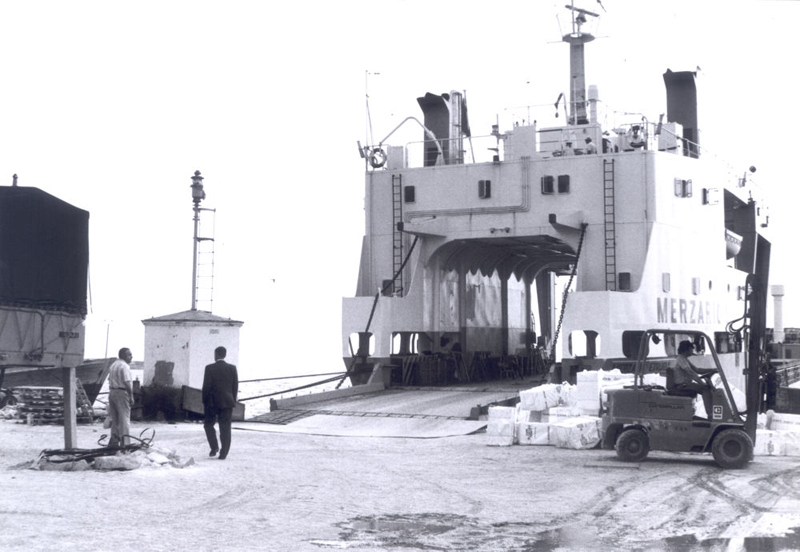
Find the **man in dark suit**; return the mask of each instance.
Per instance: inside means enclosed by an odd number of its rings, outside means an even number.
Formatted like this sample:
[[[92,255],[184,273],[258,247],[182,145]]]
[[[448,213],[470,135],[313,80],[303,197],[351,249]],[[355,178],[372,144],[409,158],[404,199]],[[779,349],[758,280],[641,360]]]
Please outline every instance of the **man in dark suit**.
[[[205,417],[204,418],[204,427],[210,448],[209,456],[214,457],[219,451],[219,459],[224,460],[228,454],[231,442],[231,426],[232,412],[235,405],[238,392],[238,375],[236,366],[230,364],[225,361],[227,350],[221,346],[216,348],[214,353],[216,362],[206,366],[204,376],[202,392]],[[219,448],[214,426],[215,422],[219,424],[221,448]]]

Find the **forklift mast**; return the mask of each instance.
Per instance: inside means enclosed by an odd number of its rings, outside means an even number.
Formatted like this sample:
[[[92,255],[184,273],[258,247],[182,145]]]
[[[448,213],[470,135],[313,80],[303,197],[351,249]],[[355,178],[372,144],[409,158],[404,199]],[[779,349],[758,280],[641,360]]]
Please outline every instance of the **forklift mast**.
[[[746,379],[747,418],[745,422],[745,430],[755,444],[755,439],[757,415],[761,407],[763,373],[766,366],[766,312],[768,293],[768,280],[771,244],[763,237],[757,234],[753,262],[753,269],[747,279],[747,306],[745,316],[749,318],[748,329]]]

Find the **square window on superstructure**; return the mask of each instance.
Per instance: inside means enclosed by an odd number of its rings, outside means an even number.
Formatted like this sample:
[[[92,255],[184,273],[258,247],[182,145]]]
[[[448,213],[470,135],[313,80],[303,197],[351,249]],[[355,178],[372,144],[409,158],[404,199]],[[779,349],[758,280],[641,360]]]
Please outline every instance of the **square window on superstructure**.
[[[479,180],[478,185],[478,192],[479,198],[483,199],[487,199],[491,197],[491,180]]]
[[[555,190],[555,178],[551,175],[546,175],[541,177],[541,194],[553,194]]]
[[[570,185],[570,175],[558,175],[558,193],[560,194],[569,193]]]

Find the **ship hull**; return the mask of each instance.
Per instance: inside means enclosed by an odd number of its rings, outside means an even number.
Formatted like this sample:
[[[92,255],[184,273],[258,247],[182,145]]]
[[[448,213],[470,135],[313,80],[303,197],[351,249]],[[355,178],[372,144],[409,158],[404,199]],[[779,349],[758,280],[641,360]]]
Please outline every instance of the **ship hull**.
[[[5,367],[4,374],[0,382],[2,388],[11,389],[18,387],[44,387],[63,386],[63,367],[40,367]],[[86,393],[90,403],[94,403],[102,388],[107,378],[110,365],[115,359],[111,358],[87,361],[75,367],[76,378],[80,381]]]

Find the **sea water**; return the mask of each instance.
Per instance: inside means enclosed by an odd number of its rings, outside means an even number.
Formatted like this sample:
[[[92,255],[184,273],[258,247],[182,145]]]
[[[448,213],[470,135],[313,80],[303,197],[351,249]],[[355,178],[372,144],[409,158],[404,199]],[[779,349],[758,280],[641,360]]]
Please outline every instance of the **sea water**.
[[[251,382],[246,381],[239,384],[239,401],[245,403],[245,418],[248,419],[270,411],[270,399],[282,399],[318,393],[335,389],[341,380],[323,383],[302,389],[297,388],[331,379],[334,376],[317,376],[295,377],[283,379]],[[350,387],[349,378],[345,380],[338,388]]]
[[[265,413],[270,412],[270,399],[282,399],[307,395],[336,389],[340,379],[331,382],[319,383],[333,378],[334,374],[328,375],[288,376],[278,379],[272,378],[255,381],[260,378],[246,379],[249,375],[240,378],[238,401],[245,403],[245,420]],[[108,382],[107,379],[94,405],[95,409],[105,410],[107,404],[108,390]],[[143,370],[137,370],[131,369],[133,380],[144,381]],[[349,379],[345,379],[338,388],[344,388],[351,387]],[[310,387],[304,387],[318,383]]]

